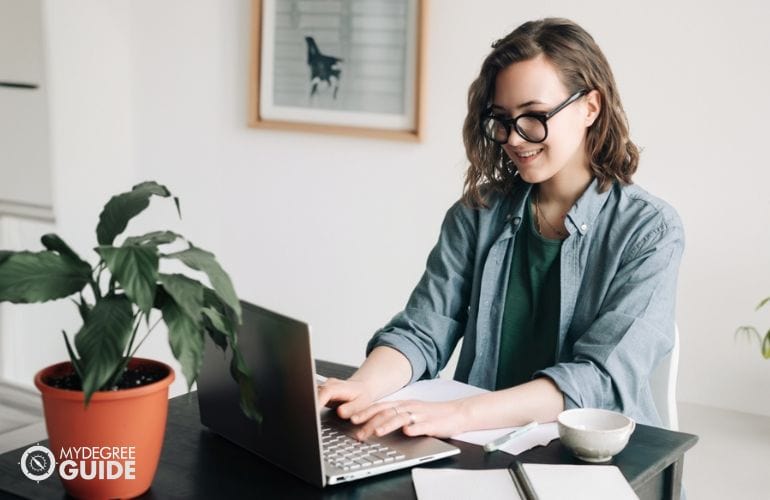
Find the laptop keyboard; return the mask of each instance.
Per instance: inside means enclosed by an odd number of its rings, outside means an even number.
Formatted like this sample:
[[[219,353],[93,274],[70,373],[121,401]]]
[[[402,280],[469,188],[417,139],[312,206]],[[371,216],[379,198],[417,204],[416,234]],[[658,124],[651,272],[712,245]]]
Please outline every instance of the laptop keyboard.
[[[322,445],[325,462],[346,471],[353,470],[403,460],[406,456],[379,443],[370,443],[357,441],[340,431],[322,424]]]

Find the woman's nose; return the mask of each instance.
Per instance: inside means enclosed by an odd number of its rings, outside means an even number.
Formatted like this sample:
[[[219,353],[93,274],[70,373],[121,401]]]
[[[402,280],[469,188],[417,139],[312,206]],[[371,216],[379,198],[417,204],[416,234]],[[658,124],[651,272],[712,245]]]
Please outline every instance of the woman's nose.
[[[507,144],[513,147],[515,147],[526,142],[516,130],[512,128],[508,138]]]

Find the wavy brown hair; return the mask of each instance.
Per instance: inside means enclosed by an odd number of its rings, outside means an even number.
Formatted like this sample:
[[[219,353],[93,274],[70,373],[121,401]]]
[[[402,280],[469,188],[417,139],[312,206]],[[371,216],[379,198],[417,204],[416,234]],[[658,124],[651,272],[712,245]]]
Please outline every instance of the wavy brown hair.
[[[463,197],[465,204],[474,207],[486,207],[482,191],[492,190],[506,192],[517,182],[516,168],[501,146],[485,138],[481,124],[484,112],[490,105],[495,93],[495,84],[498,73],[514,63],[531,59],[542,54],[558,69],[562,81],[570,95],[582,89],[598,90],[602,101],[599,116],[587,131],[586,146],[592,172],[599,180],[600,189],[604,191],[615,181],[629,185],[638,165],[639,149],[630,139],[628,123],[609,64],[590,34],[569,19],[548,18],[542,20],[527,22],[493,44],[491,53],[484,60],[479,75],[469,88],[468,110],[463,129],[464,144],[470,165],[466,173]]]

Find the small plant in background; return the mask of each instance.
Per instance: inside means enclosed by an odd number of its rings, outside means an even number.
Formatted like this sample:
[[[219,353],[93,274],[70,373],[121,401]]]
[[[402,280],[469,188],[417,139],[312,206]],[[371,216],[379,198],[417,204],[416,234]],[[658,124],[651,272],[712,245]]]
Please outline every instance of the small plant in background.
[[[770,359],[770,329],[765,333],[764,338],[761,334],[754,326],[741,326],[736,330],[735,335],[738,336],[742,336],[750,338],[756,338],[760,344],[762,354],[766,359]],[[769,304],[770,304],[770,297],[767,297],[757,305],[756,310],[758,310]]]
[[[127,237],[119,244],[114,241],[126,228],[130,220],[147,208],[152,196],[168,198],[172,195],[165,186],[149,181],[134,186],[132,190],[112,197],[101,212],[96,230],[98,246],[94,249],[99,258],[93,267],[79,256],[56,234],[46,234],[40,239],[46,250],[38,252],[0,250],[0,302],[25,303],[42,302],[71,297],[82,319],[82,325],[71,343],[68,333],[61,331],[74,371],[69,381],[59,382],[71,389],[83,391],[86,406],[95,391],[116,390],[126,387],[127,365],[143,341],[160,321],[166,323],[171,350],[181,366],[189,388],[197,379],[203,359],[204,337],[207,333],[222,350],[232,349],[231,374],[240,386],[241,404],[245,414],[258,421],[254,388],[246,365],[238,348],[236,330],[241,320],[241,307],[230,279],[211,253],[195,246],[179,234],[169,231],[154,231],[143,235]],[[211,287],[183,274],[166,274],[159,271],[161,261],[175,261],[206,275]],[[164,246],[180,242],[186,244],[185,250],[161,251]],[[181,217],[178,198],[172,198]],[[144,338],[137,342],[139,330],[144,331]]]

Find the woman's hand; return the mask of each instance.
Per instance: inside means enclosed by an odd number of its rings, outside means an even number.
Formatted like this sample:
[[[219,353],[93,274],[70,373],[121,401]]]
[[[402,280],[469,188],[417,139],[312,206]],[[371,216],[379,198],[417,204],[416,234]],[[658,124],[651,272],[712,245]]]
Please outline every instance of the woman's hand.
[[[349,379],[345,380],[330,378],[318,387],[318,396],[319,406],[333,406],[338,403],[337,414],[344,419],[349,419],[353,414],[361,411],[368,407],[376,400],[386,395],[394,392],[408,383],[411,376],[411,365],[405,356],[395,349],[384,346],[379,346],[372,351],[362,365]]]
[[[356,433],[356,438],[363,441],[371,435],[382,436],[400,428],[408,436],[426,435],[445,438],[462,433],[466,430],[467,423],[466,400],[460,399],[446,402],[427,402],[414,400],[402,401],[391,401],[376,403],[353,413],[350,418],[351,422],[362,426]]]
[[[370,406],[373,400],[371,392],[363,382],[351,379],[346,380],[342,380],[334,378],[328,378],[323,384],[318,386],[318,394],[319,406],[327,406],[332,407],[336,404],[339,404],[336,411],[339,416],[344,419],[348,419],[354,414]]]

